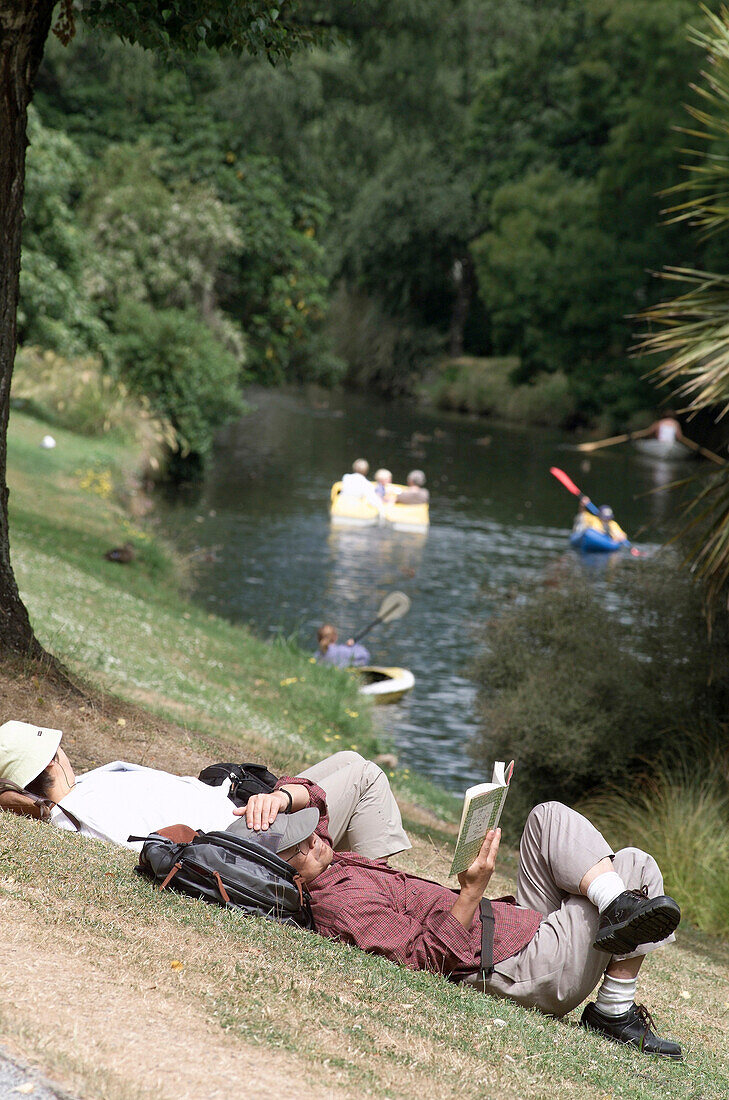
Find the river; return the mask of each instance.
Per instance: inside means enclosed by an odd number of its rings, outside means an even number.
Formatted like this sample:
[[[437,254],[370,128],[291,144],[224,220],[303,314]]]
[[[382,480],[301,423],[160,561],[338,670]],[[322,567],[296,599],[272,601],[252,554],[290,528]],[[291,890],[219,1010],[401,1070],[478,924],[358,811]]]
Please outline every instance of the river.
[[[403,404],[379,403],[363,397],[264,391],[251,396],[256,409],[220,434],[209,474],[200,488],[181,492],[161,506],[164,527],[182,551],[202,557],[193,599],[232,621],[250,624],[260,636],[296,635],[304,647],[315,650],[315,630],[324,620],[337,623],[344,638],[368,624],[386,592],[400,588],[412,598],[409,616],[372,632],[367,641],[376,663],[408,666],[417,678],[414,690],[401,704],[377,708],[377,717],[402,762],[455,790],[483,777],[468,756],[468,743],[477,725],[474,688],[467,667],[478,645],[478,628],[503,604],[506,595],[527,578],[554,576],[555,571],[584,567],[566,543],[576,503],[548,472],[551,465],[562,467],[597,503],[610,502],[620,523],[645,552],[653,552],[667,533],[674,505],[667,492],[651,492],[675,478],[677,467],[651,462],[621,445],[586,457],[574,450],[574,438],[555,431],[509,426]],[[431,496],[431,525],[427,534],[399,533],[385,528],[331,529],[328,517],[329,489],[359,456],[391,469],[398,481],[414,466],[426,470]],[[610,576],[595,581],[610,588]]]

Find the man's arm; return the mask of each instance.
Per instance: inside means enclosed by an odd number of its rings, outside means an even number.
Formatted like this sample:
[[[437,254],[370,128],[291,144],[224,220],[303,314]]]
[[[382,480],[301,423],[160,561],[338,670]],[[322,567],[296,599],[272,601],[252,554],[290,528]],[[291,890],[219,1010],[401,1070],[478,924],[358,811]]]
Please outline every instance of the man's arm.
[[[289,792],[291,796],[291,803],[290,812],[295,812],[309,806],[310,798],[308,786],[302,783],[287,782],[273,792],[254,795],[249,798],[245,807],[233,809],[234,814],[240,816],[245,815],[248,828],[265,831],[275,820],[279,813],[289,809],[289,800],[285,792]]]
[[[461,891],[451,910],[451,915],[467,930],[471,927],[475,915],[494,870],[501,837],[501,829],[496,829],[488,832],[475,860],[465,871],[458,875]]]

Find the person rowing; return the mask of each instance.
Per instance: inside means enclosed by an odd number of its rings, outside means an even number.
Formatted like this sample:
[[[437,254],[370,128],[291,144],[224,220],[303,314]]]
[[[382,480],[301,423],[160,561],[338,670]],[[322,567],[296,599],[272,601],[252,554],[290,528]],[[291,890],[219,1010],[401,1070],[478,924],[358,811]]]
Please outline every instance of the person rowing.
[[[317,662],[341,668],[364,666],[370,664],[370,654],[366,647],[355,642],[354,638],[349,638],[345,644],[338,643],[338,630],[332,623],[324,623],[317,631],[319,647],[315,655]]]

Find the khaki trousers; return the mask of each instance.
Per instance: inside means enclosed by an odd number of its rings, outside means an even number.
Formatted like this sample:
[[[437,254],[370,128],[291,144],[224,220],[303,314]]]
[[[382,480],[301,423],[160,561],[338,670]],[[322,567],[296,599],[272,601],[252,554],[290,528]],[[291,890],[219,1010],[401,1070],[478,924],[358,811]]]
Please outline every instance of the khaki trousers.
[[[380,767],[354,751],[340,751],[299,774],[313,781],[325,791],[329,813],[329,830],[335,849],[349,851],[374,859],[388,856],[412,847],[402,825],[401,816],[387,777]]]
[[[612,856],[614,868],[630,890],[647,886],[649,897],[664,893],[661,873],[653,857],[636,848],[625,848],[614,854],[598,830],[582,815],[560,803],[550,802],[535,807],[529,815],[522,835],[517,883],[517,904],[543,912],[545,917],[531,942],[516,955],[497,964],[493,974],[485,981],[477,975],[468,976],[468,983],[491,995],[505,997],[559,1018],[584,1001],[601,979],[610,957],[592,946],[599,924],[599,911],[587,898],[579,894],[579,884],[585,873],[605,856]],[[672,935],[659,944],[641,944],[630,957],[643,955],[674,940]]]

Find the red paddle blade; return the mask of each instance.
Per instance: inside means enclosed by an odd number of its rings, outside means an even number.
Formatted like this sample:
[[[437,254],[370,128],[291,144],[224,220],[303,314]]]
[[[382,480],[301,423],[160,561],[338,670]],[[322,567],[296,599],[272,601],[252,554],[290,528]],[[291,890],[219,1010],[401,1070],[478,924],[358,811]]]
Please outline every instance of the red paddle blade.
[[[564,471],[556,467],[551,467],[550,472],[556,479],[560,481],[565,488],[571,493],[576,496],[580,496],[582,495],[581,491],[574,483]]]

